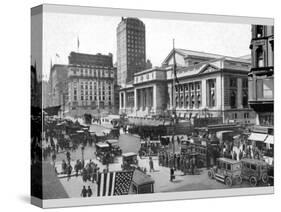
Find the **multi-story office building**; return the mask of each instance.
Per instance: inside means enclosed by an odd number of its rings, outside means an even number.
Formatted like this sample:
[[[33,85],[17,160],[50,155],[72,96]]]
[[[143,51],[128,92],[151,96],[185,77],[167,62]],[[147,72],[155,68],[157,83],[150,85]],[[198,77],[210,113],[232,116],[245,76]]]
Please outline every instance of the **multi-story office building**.
[[[251,51],[252,65],[251,69],[248,75],[249,91],[249,102],[250,106],[256,113],[256,125],[252,131],[252,133],[248,139],[256,142],[253,142],[262,149],[266,143],[267,149],[272,150],[274,130],[273,132],[274,118],[274,26],[256,25],[252,25],[252,38],[250,46]],[[265,153],[273,158],[273,151],[268,151],[272,153]]]
[[[273,126],[273,114],[274,92],[274,42],[273,31],[274,27],[272,26],[252,25],[252,38],[250,47],[252,54],[252,67],[249,74],[249,103],[252,108],[257,112],[257,125],[268,126]]]
[[[69,56],[68,75],[68,103],[69,113],[73,116],[81,116],[87,113],[95,116],[103,115],[116,112],[114,107],[115,103],[115,94],[114,89],[116,85],[116,69],[113,65],[113,55],[110,53],[107,55],[98,54],[94,55],[71,52]]]
[[[53,106],[61,106],[62,111],[65,111],[65,107],[67,100],[68,93],[67,84],[67,74],[68,66],[66,65],[58,64],[54,64],[51,68],[49,79],[50,93],[50,105]]]
[[[123,17],[117,28],[117,59],[118,85],[123,85],[129,82],[133,81],[134,74],[140,71],[145,70],[146,64],[146,56],[145,33],[145,27],[144,23],[140,20],[136,18],[123,18]]]
[[[161,68],[156,68],[150,69],[134,74],[134,82],[130,84],[120,90],[120,112],[124,112],[128,113],[132,116],[143,116],[156,115],[165,112],[176,112],[178,117],[189,119],[197,117],[220,117],[224,123],[235,122],[246,124],[253,124],[255,121],[255,112],[248,106],[248,71],[250,67],[250,61],[246,59],[237,58],[207,53],[193,51],[180,49],[174,49],[166,58],[163,63]],[[174,79],[173,60],[174,53],[177,64],[177,83]]]

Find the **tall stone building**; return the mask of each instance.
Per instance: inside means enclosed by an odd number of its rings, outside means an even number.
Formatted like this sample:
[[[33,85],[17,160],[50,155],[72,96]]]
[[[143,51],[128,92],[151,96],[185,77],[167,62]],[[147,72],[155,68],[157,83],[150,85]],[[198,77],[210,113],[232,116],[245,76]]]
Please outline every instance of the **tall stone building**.
[[[272,26],[252,25],[252,38],[250,47],[251,51],[252,59],[252,67],[249,74],[249,103],[252,108],[257,112],[257,125],[269,126],[273,126],[273,115],[274,93],[274,37],[273,33],[274,27]]]
[[[117,28],[117,59],[118,85],[123,85],[129,82],[133,81],[134,74],[145,69],[146,67],[146,57],[145,34],[145,27],[144,23],[140,20],[136,18],[122,18],[122,19]]]
[[[50,93],[50,106],[61,106],[63,111],[65,111],[65,107],[67,100],[67,91],[68,93],[67,84],[67,69],[68,71],[67,65],[58,64],[54,64],[51,68],[49,79]]]
[[[248,75],[249,93],[249,104],[252,109],[256,112],[256,125],[253,129],[251,134],[248,139],[252,141],[259,148],[264,150],[264,157],[273,158],[273,140],[274,132],[273,128],[274,122],[274,26],[256,25],[252,25],[252,38],[250,46],[251,51],[252,65],[251,69]],[[271,165],[272,159],[267,160]]]
[[[67,103],[69,111],[67,112],[72,116],[76,117],[78,116],[82,116],[86,113],[95,116],[99,116],[108,114],[116,112],[114,107],[115,103],[115,94],[114,89],[116,86],[116,69],[113,65],[113,56],[110,52],[108,55],[97,54],[95,55],[71,52],[69,56],[68,75],[68,103]]]
[[[248,106],[248,72],[250,68],[250,60],[246,59],[231,57],[209,53],[180,49],[173,49],[162,63],[162,67],[156,67],[139,72],[134,74],[134,79],[133,83],[128,84],[120,89],[120,113],[125,113],[130,116],[139,117],[144,117],[156,115],[170,114],[175,110],[178,117],[182,119],[203,118],[218,118],[224,123],[229,123],[254,124],[255,120],[255,112]],[[174,86],[173,57],[175,55],[177,66],[177,76],[178,82]]]

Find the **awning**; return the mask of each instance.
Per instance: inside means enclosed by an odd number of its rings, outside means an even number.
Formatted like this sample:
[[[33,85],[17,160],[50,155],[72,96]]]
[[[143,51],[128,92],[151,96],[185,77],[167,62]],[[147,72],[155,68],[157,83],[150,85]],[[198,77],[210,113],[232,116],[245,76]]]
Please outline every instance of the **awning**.
[[[274,137],[272,135],[268,135],[265,141],[265,143],[272,144],[274,144]]]
[[[267,136],[267,134],[257,133],[251,133],[249,137],[248,136],[248,140],[259,141],[260,141],[264,142]]]

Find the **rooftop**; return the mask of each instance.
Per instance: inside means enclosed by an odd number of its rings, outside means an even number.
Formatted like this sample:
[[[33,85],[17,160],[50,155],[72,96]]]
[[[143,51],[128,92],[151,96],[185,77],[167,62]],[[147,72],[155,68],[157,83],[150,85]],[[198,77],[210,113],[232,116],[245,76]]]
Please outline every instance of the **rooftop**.
[[[244,162],[252,164],[262,165],[266,165],[268,164],[264,161],[256,159],[245,158],[240,160],[243,162]]]
[[[210,59],[210,61],[216,59],[224,59],[226,60],[238,62],[249,63],[249,55],[247,55],[240,57],[235,57],[223,55],[211,53],[209,53],[198,51],[183,49],[179,48],[175,48],[173,51],[173,48],[163,62],[162,65],[166,64],[168,60],[174,53],[174,51],[179,54],[183,56],[184,58],[189,57],[198,57]]]
[[[141,171],[137,169],[135,169],[133,176],[133,180],[132,178],[133,183],[138,184],[136,185],[141,185],[154,183],[154,180],[148,175]]]

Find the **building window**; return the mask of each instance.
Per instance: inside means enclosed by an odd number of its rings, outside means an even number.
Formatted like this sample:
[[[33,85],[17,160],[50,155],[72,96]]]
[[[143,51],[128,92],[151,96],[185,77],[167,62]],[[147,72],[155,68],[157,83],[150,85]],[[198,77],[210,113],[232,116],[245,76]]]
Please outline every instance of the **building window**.
[[[201,95],[199,93],[197,96],[197,107],[200,108],[201,106]]]
[[[181,93],[182,92],[183,92],[184,85],[183,87],[183,85],[179,85]]]
[[[248,79],[242,79],[242,104],[243,108],[248,108]]]
[[[261,45],[260,47],[257,48],[256,53],[257,63],[257,67],[264,67],[264,53]]]
[[[195,107],[198,108],[201,106],[201,82],[196,82],[195,85],[195,90],[196,88],[195,95],[196,95],[195,98]]]
[[[263,26],[261,25],[257,25],[256,30],[256,37],[259,38],[263,36]]]
[[[213,107],[216,106],[216,92],[215,94],[216,90],[215,92],[216,85],[216,81],[215,79],[211,79],[207,81],[208,87],[208,97],[207,95],[208,101],[207,100],[209,107]]]
[[[242,102],[243,108],[248,108],[248,92],[244,90],[243,89],[243,93]]]
[[[261,126],[273,126],[274,124],[274,117],[273,113],[267,112],[269,113],[260,113],[258,117],[259,118],[259,122]]]
[[[180,107],[183,107],[184,105],[184,96],[181,96],[180,101]]]
[[[230,78],[230,87],[232,87],[236,88],[237,86],[237,79],[235,78]]]
[[[195,104],[194,94],[192,94],[191,97],[191,102],[190,107],[193,108]]]
[[[186,108],[190,107],[189,106],[189,95],[187,95],[185,96],[185,100]]]
[[[230,100],[230,107],[232,108],[236,108],[236,100],[237,96],[235,91],[231,91]]]
[[[178,86],[176,84],[175,89],[175,91],[178,92]]]
[[[273,94],[274,82],[272,78],[267,78],[269,79],[257,79],[257,97],[260,99],[273,99]]]
[[[179,105],[179,100],[178,96],[175,97],[176,107],[180,106]]]

